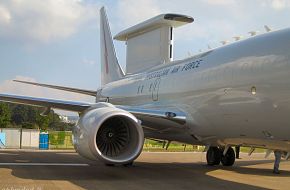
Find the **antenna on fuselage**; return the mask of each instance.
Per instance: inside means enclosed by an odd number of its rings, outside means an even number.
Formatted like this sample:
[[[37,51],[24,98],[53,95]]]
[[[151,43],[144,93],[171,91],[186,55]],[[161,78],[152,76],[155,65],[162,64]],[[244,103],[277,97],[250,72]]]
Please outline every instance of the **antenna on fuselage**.
[[[220,42],[222,45],[225,45],[229,43],[229,41],[228,40],[225,40]]]
[[[272,30],[269,26],[265,25],[264,26],[264,27],[266,31],[267,32],[271,32]]]
[[[256,34],[260,31],[249,31],[251,32],[247,32],[252,36],[258,35]]]
[[[244,37],[242,36],[237,36],[233,37],[235,40],[236,41],[238,41],[242,39]]]

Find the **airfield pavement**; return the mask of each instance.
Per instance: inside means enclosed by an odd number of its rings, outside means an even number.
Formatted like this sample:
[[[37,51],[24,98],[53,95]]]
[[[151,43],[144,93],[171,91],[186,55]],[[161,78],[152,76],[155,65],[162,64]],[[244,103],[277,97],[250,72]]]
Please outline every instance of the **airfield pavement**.
[[[205,153],[153,153],[143,152],[136,161],[133,167],[127,167],[121,166],[109,167],[99,162],[94,162],[84,159],[73,151],[60,151],[0,150],[0,190],[47,190],[66,189],[70,190],[79,189],[115,190],[119,189],[126,190],[137,190],[141,189],[148,190],[158,189],[162,190],[181,189],[211,189],[215,190],[222,189],[236,190],[243,189],[290,189],[290,161],[281,161],[281,175],[276,175],[272,173],[273,161],[273,155],[265,160],[264,154],[255,153],[250,157],[245,154],[241,154],[242,159],[238,159],[233,167],[227,167],[219,166],[211,167],[206,165]]]

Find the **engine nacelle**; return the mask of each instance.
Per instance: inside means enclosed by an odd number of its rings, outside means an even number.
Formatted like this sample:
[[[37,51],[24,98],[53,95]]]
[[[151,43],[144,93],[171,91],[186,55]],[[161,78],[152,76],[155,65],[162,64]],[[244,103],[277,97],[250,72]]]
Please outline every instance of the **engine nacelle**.
[[[135,116],[125,110],[119,109],[108,103],[98,103],[96,106],[82,114],[77,125],[74,130],[74,146],[77,152],[82,156],[92,160],[100,160],[106,163],[113,164],[126,164],[135,160],[140,154],[142,150],[144,142],[144,134],[141,126]]]

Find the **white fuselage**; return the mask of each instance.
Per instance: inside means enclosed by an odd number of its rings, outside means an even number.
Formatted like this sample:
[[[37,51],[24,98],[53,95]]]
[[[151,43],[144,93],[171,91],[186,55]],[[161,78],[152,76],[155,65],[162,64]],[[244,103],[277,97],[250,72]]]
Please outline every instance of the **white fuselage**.
[[[290,29],[278,31],[267,33],[202,53],[193,57],[183,60],[161,65],[153,68],[146,72],[133,75],[106,85],[101,88],[101,99],[106,99],[111,103],[117,105],[140,105],[151,108],[168,107],[175,107],[188,113],[186,127],[173,140],[204,144],[229,144],[234,145],[238,144],[249,146],[272,148],[284,146],[285,151],[290,149],[288,143],[290,136]],[[157,134],[152,136],[159,137]]]

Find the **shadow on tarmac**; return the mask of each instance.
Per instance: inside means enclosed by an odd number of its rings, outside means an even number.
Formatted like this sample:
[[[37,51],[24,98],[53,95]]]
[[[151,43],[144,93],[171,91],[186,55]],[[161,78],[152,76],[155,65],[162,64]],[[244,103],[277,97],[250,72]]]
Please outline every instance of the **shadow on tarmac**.
[[[49,163],[89,163],[89,166],[0,166],[0,168],[7,168],[11,169],[11,175],[21,179],[41,180],[67,181],[82,188],[89,189],[104,189],[108,190],[113,189],[164,189],[168,190],[173,189],[196,189],[232,189],[236,190],[241,189],[266,189],[260,187],[219,179],[208,175],[208,173],[217,170],[233,171],[237,173],[244,174],[267,176],[275,176],[270,169],[246,168],[247,164],[251,165],[269,163],[273,161],[269,160],[245,161],[238,160],[237,165],[232,167],[217,166],[213,167],[208,166],[204,163],[152,163],[141,161],[136,161],[133,167],[115,166],[117,167],[108,167],[102,164],[86,160],[75,154],[60,154],[52,152],[48,153],[36,152],[20,152],[16,155],[1,155],[0,162],[16,162]],[[285,176],[290,177],[290,171],[282,171],[281,176]],[[225,176],[230,178],[231,175]]]

